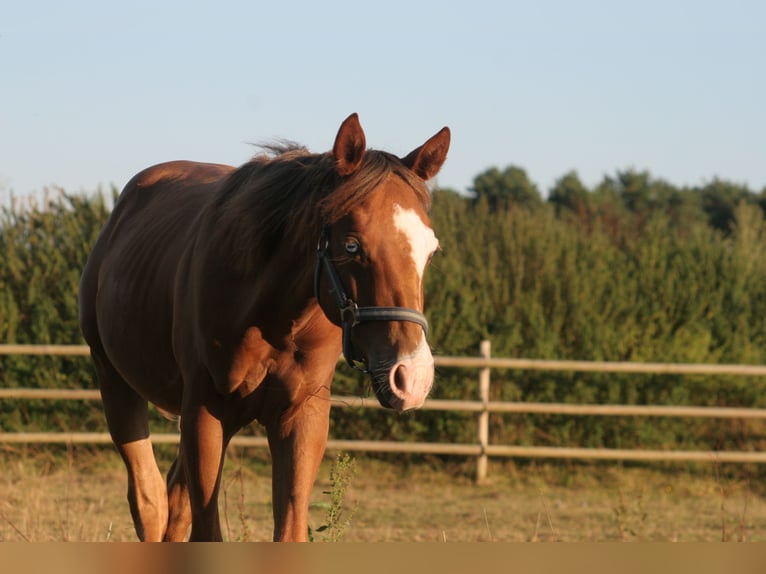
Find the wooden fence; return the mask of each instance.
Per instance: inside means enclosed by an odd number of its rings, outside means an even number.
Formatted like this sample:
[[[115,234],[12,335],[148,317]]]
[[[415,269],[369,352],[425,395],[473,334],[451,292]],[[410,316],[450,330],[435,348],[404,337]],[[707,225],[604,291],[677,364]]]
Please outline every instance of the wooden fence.
[[[766,366],[572,361],[491,358],[489,341],[482,341],[478,357],[435,357],[436,366],[474,369],[479,371],[479,393],[476,401],[448,400],[427,400],[422,410],[455,411],[477,413],[477,441],[472,444],[345,440],[330,440],[327,448],[331,450],[461,455],[477,458],[476,477],[479,482],[486,477],[488,457],[497,457],[621,460],[640,461],[696,461],[746,463],[766,463],[766,452],[740,451],[687,451],[518,446],[490,444],[489,415],[493,413],[517,413],[562,414],[588,416],[640,416],[766,419],[766,409],[717,407],[535,403],[490,401],[490,374],[493,369],[700,375],[725,375],[766,377]],[[112,442],[108,433],[72,432],[55,433],[18,432],[0,434],[0,443],[35,443],[106,444]],[[101,400],[97,390],[0,389],[0,399],[89,400]],[[76,345],[0,345],[0,355],[18,354],[29,355],[89,355],[88,347]],[[381,408],[375,399],[343,396],[332,396],[333,406],[337,408]],[[230,443],[235,446],[250,447],[267,447],[265,437],[236,436]],[[178,442],[178,434],[152,434],[152,441],[157,444],[174,444]]]

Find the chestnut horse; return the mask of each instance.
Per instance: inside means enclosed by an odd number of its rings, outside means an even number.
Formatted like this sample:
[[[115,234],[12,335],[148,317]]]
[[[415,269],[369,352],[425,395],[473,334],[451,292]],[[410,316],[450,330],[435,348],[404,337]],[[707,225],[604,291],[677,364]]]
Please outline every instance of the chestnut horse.
[[[265,427],[272,456],[274,540],[307,540],[309,496],[326,446],[330,407],[330,384],[341,351],[349,363],[369,373],[376,396],[383,406],[401,411],[422,406],[435,376],[423,308],[423,273],[438,243],[427,215],[431,195],[425,183],[440,170],[449,148],[450,132],[446,127],[404,158],[366,148],[364,133],[355,113],[342,122],[331,152],[314,155],[297,146],[274,147],[237,169],[225,165],[179,162],[160,164],[138,174],[125,186],[86,264],[80,284],[80,323],[95,364],[108,427],[127,469],[129,505],[138,537],[146,541],[173,540],[192,540],[221,540],[218,498],[225,448],[236,431],[256,419]],[[154,458],[148,423],[148,402],[180,418],[180,447],[165,483]]]

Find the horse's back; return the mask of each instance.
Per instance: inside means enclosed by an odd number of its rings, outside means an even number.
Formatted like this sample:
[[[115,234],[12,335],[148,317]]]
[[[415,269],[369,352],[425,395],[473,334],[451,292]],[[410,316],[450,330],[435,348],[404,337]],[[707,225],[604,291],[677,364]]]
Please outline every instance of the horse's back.
[[[173,313],[173,290],[179,263],[184,251],[193,239],[203,209],[226,177],[234,168],[222,165],[187,162],[170,162],[151,167],[134,176],[123,190],[91,253],[83,273],[80,286],[80,323],[85,338],[98,358],[110,362],[129,384],[156,402],[168,403],[167,394],[177,394],[178,376],[172,350],[171,332]]]

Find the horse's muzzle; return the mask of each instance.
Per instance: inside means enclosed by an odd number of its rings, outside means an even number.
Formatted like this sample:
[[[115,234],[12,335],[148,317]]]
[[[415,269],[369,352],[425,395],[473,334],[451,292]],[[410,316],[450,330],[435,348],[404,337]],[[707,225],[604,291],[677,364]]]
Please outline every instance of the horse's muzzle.
[[[423,405],[431,389],[434,378],[434,362],[430,350],[424,341],[412,354],[397,359],[390,368],[374,368],[370,369],[373,379],[373,389],[380,403],[384,407],[399,411],[405,411],[419,408]]]

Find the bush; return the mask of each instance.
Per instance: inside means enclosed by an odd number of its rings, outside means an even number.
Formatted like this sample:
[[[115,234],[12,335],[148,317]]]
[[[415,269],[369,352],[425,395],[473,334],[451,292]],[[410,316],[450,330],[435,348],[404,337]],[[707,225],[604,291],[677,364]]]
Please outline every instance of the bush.
[[[715,204],[709,189],[704,201],[641,174],[625,174],[588,193],[571,173],[563,181],[555,202],[489,204],[483,196],[469,199],[448,190],[436,190],[431,217],[442,247],[426,277],[426,311],[431,327],[430,341],[437,355],[477,355],[480,340],[491,339],[494,356],[585,360],[763,364],[766,356],[766,224],[755,196],[733,207],[726,202],[726,227],[703,208]],[[80,343],[76,293],[82,266],[108,213],[109,199],[102,193],[89,197],[64,195],[44,209],[3,210],[0,224],[0,330],[6,343]],[[571,403],[766,406],[763,380],[734,377],[682,377],[675,375],[616,375],[496,370],[492,374],[492,400]],[[493,443],[632,448],[688,447],[705,449],[747,443],[747,437],[764,435],[760,422],[530,415],[496,415],[491,418]],[[334,437],[475,443],[473,415],[422,411],[398,416],[382,411],[334,409],[331,430]],[[0,376],[4,387],[93,387],[95,378],[86,358],[0,356]],[[7,430],[104,428],[99,409],[79,403],[2,402],[0,428]],[[477,372],[439,368],[432,396],[441,399],[476,399]],[[333,389],[336,394],[371,395],[366,378],[339,366]]]
[[[0,249],[4,255],[0,260],[0,339],[7,343],[30,344],[84,344],[79,328],[77,295],[80,274],[90,250],[109,212],[107,197],[101,193],[90,197],[60,194],[56,200],[39,208],[3,208],[0,217]],[[39,357],[13,356],[0,356],[0,384],[7,388],[86,388],[95,386],[95,376],[90,360],[85,357],[49,356]],[[99,406],[92,403],[61,401],[3,401],[0,405],[0,427],[4,430],[83,430],[101,427],[103,418]]]

